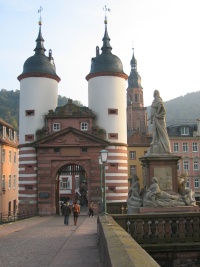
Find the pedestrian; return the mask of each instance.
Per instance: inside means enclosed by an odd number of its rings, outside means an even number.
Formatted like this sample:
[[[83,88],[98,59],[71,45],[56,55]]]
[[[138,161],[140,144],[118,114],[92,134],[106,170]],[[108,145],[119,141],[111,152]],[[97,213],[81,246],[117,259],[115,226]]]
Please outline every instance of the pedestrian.
[[[95,215],[94,214],[94,210],[93,203],[92,201],[89,207],[89,217],[93,216],[92,217]]]
[[[60,209],[61,207],[61,213],[63,216],[63,212],[64,202],[61,202]]]
[[[80,213],[80,208],[79,204],[76,203],[78,202],[75,202],[73,208],[74,221],[74,225],[77,225],[77,220]]]
[[[64,204],[63,210],[64,220],[64,224],[68,226],[69,224],[69,217],[71,213],[71,211],[68,201],[65,206]]]

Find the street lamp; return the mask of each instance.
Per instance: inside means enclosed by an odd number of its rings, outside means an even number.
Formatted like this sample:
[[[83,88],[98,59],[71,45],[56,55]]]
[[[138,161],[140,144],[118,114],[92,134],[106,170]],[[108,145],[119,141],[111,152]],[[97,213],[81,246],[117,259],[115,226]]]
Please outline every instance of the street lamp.
[[[102,170],[104,183],[103,192],[103,209],[102,213],[105,214],[107,213],[106,197],[106,183],[105,168],[105,164],[107,161],[108,151],[104,149],[100,151],[101,155],[101,160],[103,169],[102,167]]]
[[[100,213],[104,212],[103,211],[103,193],[102,178],[102,165],[101,156],[99,156],[98,159],[99,159],[100,171],[100,191],[101,195],[100,202]]]

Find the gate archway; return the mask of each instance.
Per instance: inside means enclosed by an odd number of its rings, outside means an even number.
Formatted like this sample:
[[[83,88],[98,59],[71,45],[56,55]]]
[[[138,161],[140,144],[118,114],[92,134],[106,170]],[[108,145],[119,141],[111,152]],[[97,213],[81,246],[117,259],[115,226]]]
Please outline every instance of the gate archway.
[[[57,176],[56,183],[56,213],[59,214],[61,213],[60,208],[61,203],[65,203],[69,201],[71,205],[76,201],[80,202],[81,207],[87,207],[88,201],[87,175],[85,169],[81,166],[77,164],[67,164],[61,167],[60,167],[57,173],[56,178]]]

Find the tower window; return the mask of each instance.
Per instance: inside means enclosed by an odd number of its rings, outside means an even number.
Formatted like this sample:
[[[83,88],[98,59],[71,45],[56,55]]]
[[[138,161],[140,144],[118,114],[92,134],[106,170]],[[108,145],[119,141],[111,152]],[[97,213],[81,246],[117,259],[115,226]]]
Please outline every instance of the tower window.
[[[25,135],[25,141],[34,141],[34,135]]]
[[[135,102],[138,102],[138,94],[135,94]]]
[[[35,110],[27,110],[25,111],[26,115],[27,116],[34,116],[35,114]]]
[[[108,133],[108,139],[113,139],[117,140],[118,138],[118,134],[116,133]]]
[[[118,109],[108,109],[108,114],[113,114],[117,115],[118,113]]]
[[[82,147],[81,150],[83,153],[88,151],[87,147]]]

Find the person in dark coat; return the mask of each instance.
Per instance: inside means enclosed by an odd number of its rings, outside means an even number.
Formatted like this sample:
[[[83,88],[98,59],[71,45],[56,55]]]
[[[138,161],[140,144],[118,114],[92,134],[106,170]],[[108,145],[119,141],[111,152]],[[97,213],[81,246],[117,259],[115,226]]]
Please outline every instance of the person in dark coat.
[[[65,206],[63,208],[64,224],[67,225],[69,225],[69,217],[71,213],[71,209],[68,202],[67,202]]]

